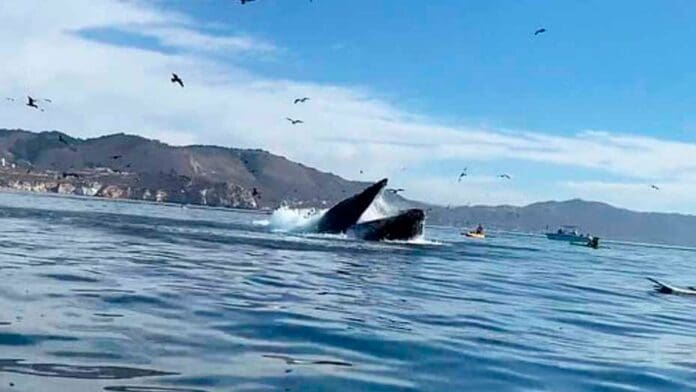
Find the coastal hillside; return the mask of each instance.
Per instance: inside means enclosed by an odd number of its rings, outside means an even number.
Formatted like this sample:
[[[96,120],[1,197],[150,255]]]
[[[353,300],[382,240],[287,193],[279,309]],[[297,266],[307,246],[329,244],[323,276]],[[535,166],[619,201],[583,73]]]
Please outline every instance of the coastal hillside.
[[[0,186],[14,189],[108,197],[244,208],[274,208],[281,204],[320,206],[333,203],[363,188],[365,183],[347,181],[333,174],[322,172],[265,151],[256,149],[241,149],[199,145],[178,147],[134,135],[118,134],[88,139],[75,138],[60,132],[34,132],[0,129]]]

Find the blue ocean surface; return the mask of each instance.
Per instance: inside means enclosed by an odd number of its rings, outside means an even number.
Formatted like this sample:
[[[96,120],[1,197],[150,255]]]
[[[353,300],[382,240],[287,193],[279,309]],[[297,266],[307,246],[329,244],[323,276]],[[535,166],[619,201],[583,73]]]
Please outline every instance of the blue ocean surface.
[[[547,240],[539,236],[492,232],[484,242],[461,237],[458,228],[427,227],[425,239],[414,243],[369,243],[343,237],[302,234],[274,228],[268,215],[228,210],[21,194],[0,194],[0,391],[111,391],[134,392],[201,391],[670,391],[696,390],[696,298],[654,294],[646,275],[683,285],[696,285],[695,254],[691,249],[609,243],[597,250]]]

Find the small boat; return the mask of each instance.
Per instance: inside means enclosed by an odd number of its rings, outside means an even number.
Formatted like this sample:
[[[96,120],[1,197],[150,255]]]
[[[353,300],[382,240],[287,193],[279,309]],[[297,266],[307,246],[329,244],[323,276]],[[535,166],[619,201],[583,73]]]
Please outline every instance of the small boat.
[[[462,233],[462,234],[467,237],[469,238],[480,239],[485,239],[485,233],[477,233],[473,231],[468,231],[470,232]]]
[[[557,230],[559,231],[545,233],[546,237],[550,240],[562,241],[571,242],[581,242],[588,243],[586,242],[592,238],[589,235],[581,234],[576,226],[563,226]]]

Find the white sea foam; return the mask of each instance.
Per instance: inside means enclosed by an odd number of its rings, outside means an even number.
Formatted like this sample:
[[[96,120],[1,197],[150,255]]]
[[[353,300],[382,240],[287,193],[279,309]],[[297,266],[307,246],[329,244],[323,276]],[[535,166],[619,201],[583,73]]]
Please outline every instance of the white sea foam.
[[[296,232],[311,231],[326,210],[320,210],[313,208],[302,208],[296,209],[285,206],[281,206],[273,212],[270,219],[266,225],[271,227],[273,230],[291,232]]]

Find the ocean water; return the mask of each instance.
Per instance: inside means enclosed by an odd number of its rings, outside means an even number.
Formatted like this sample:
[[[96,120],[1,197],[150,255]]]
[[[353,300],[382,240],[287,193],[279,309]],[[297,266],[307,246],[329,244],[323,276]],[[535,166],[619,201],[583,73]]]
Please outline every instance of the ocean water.
[[[428,227],[425,238],[417,243],[367,243],[336,236],[309,235],[284,231],[269,216],[225,210],[16,194],[0,194],[0,391],[111,391],[134,392],[200,391],[614,391],[696,390],[696,299],[653,293],[645,275],[681,284],[696,284],[694,250],[609,243],[597,251],[530,236],[494,232],[486,241],[466,240],[456,228]]]

